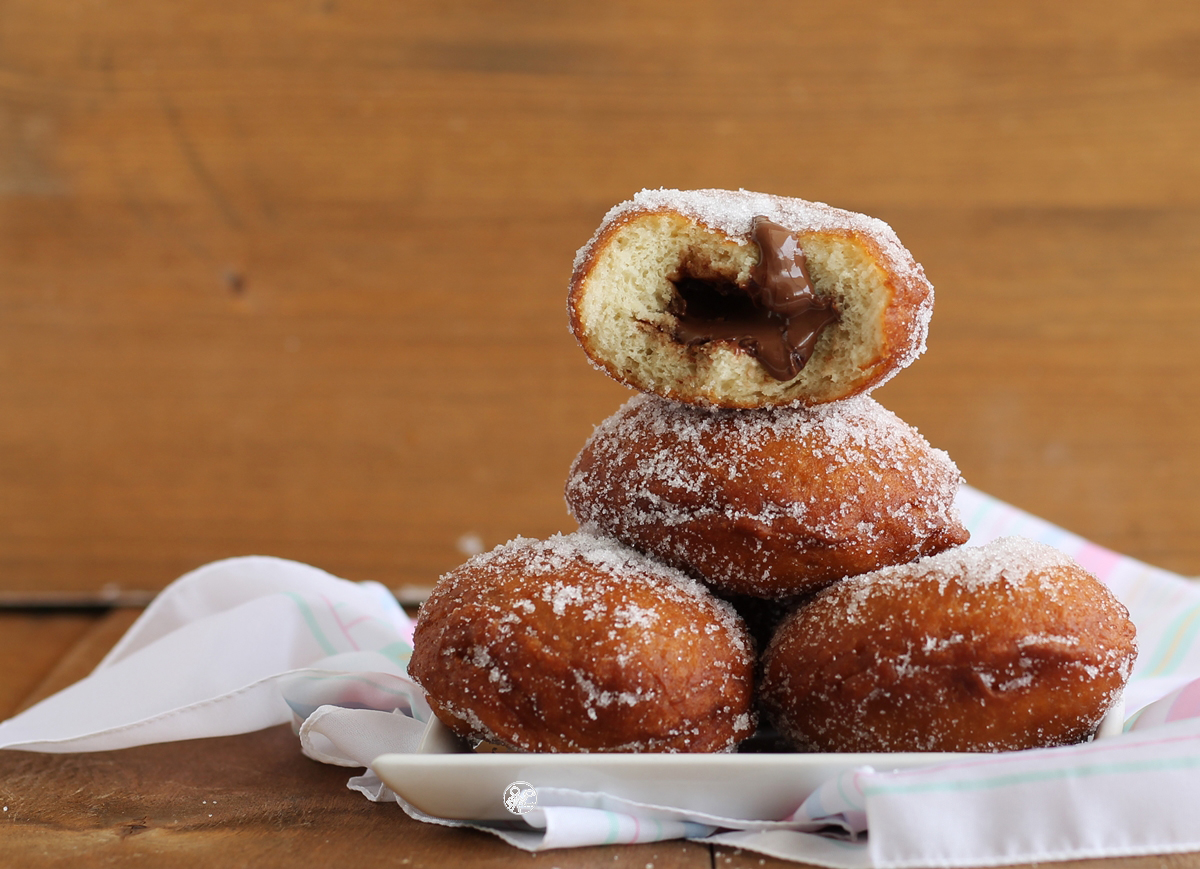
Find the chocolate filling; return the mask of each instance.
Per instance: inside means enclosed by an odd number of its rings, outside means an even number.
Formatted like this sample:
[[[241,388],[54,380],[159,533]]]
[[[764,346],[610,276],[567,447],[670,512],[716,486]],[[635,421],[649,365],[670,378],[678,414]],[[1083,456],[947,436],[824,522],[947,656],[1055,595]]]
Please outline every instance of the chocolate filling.
[[[678,274],[670,278],[677,293],[671,312],[677,319],[675,339],[689,346],[716,341],[731,341],[760,362],[771,377],[781,381],[793,379],[805,366],[823,329],[839,317],[830,300],[817,295],[807,269],[807,260],[793,232],[763,217],[754,218],[751,235],[760,248],[760,258],[745,286],[716,275],[709,269],[685,261]]]

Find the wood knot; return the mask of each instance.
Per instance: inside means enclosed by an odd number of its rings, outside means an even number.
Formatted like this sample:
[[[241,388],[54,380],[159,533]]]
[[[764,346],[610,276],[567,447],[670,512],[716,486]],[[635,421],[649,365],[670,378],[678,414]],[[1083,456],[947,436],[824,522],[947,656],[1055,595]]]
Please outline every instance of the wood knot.
[[[224,273],[223,277],[227,288],[232,295],[239,298],[245,296],[247,291],[246,278],[245,274],[239,271],[232,269],[227,269]]]

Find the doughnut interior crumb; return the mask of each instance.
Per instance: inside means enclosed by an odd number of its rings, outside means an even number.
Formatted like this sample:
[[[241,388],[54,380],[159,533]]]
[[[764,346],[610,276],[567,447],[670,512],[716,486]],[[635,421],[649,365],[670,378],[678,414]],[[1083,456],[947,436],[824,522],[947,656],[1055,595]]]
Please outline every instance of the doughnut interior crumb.
[[[924,352],[934,295],[923,271],[883,221],[817,203],[742,191],[655,191],[645,191],[608,212],[594,238],[577,253],[569,305],[573,329],[594,364],[628,385],[676,400],[727,407],[749,407],[823,403],[861,392],[881,384]],[[759,258],[758,248],[748,238],[752,221],[761,215],[796,232],[818,295],[832,301],[839,318],[821,332],[810,359],[794,378],[780,382],[734,341],[720,340],[689,346],[676,341],[677,283],[682,277],[744,286]]]

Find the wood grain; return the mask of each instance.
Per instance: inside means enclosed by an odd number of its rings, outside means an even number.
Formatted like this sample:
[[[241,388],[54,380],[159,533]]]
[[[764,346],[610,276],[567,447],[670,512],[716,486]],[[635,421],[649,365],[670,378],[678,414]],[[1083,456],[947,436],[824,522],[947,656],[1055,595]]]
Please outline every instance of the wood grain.
[[[21,612],[0,612],[0,661],[4,662],[0,670],[0,720],[9,717],[21,708],[24,702],[48,676],[95,623],[95,614],[74,612]]]
[[[464,536],[495,542],[571,528],[560,494],[566,467],[588,433],[626,394],[589,368],[566,331],[562,297],[573,254],[608,207],[642,186],[742,186],[830,201],[889,219],[932,275],[940,296],[930,354],[880,396],[953,453],[973,483],[1108,545],[1186,573],[1199,572],[1195,396],[1200,393],[1195,302],[1200,185],[1200,35],[1189,3],[1016,3],[967,11],[944,3],[803,5],[770,1],[732,13],[724,4],[543,4],[320,2],[129,4],[19,0],[6,6],[0,76],[0,580],[5,588],[157,587],[206,560],[255,551],[297,558],[354,578],[424,584],[461,560]]]
[[[67,867],[86,861],[132,867],[174,865],[223,867],[233,865],[270,867],[356,865],[435,867],[454,865],[477,867],[508,866],[517,854],[532,866],[587,867],[599,865],[640,869],[651,863],[662,869],[699,869],[712,865],[708,847],[679,842],[525,855],[487,833],[424,824],[408,818],[396,804],[374,804],[344,786],[354,771],[304,759],[289,725],[237,736],[184,741],[87,754],[48,754],[0,750],[0,866]],[[20,706],[27,706],[89,673],[139,613],[129,608],[98,617],[93,614],[48,617],[30,613],[6,615],[0,639],[5,660],[19,659],[26,650],[8,643],[22,641],[44,656],[58,648],[53,641],[68,617],[88,627]],[[13,677],[14,665],[0,670],[0,690],[6,694],[28,681]]]
[[[708,847],[684,843],[584,849],[527,856],[485,832],[455,829],[413,821],[395,803],[371,803],[344,785],[352,770],[316,763],[300,756],[296,737],[286,725],[242,736],[189,741],[82,755],[47,755],[14,751],[0,752],[0,805],[4,805],[0,863],[31,868],[89,865],[226,867],[230,865],[272,867],[353,865],[423,867],[500,867],[519,859],[524,866],[569,868],[601,865],[621,869],[699,869],[711,866]]]
[[[1068,4],[911,2],[607,3],[340,0],[8,1],[0,28],[0,590],[155,588],[210,559],[255,552],[297,558],[351,578],[426,585],[476,545],[571,528],[560,493],[567,466],[587,435],[628,393],[591,369],[566,331],[563,298],[573,256],[610,206],[644,186],[742,187],[821,200],[885,218],[924,264],[939,293],[929,353],[878,395],[955,458],[971,483],[1112,548],[1189,575],[1199,574],[1200,309],[1200,20],[1185,0],[1082,0]],[[335,864],[446,865],[708,866],[709,850],[685,844],[522,856],[488,836],[420,825],[343,790],[344,772],[300,760],[286,731],[101,755],[45,757],[0,752],[1,862],[44,867],[108,861],[123,865]],[[121,617],[0,613],[0,711],[84,673],[120,629]],[[1196,855],[1111,861],[1123,868],[1197,865]],[[716,849],[715,866],[777,866],[771,859]]]
[[[415,822],[394,805],[370,803],[344,786],[351,771],[303,759],[291,728],[283,726],[243,735],[145,746],[117,751],[62,755],[0,750],[0,864],[43,869],[77,866],[83,860],[127,867],[182,865],[201,867],[249,866],[262,867],[369,865],[438,869],[450,865],[487,869],[520,861],[534,867],[644,869],[778,869],[804,865],[737,849],[675,841],[656,844],[559,850],[535,855],[523,854],[486,833]],[[138,611],[119,610],[101,618],[75,615],[76,622],[91,618],[91,626],[23,705],[28,705],[94,668]],[[1062,869],[1194,869],[1200,865],[1200,853],[1065,862]],[[45,653],[55,632],[44,616],[9,613],[1,637],[38,638],[34,646]],[[6,692],[17,682],[11,666],[0,671],[0,684]]]

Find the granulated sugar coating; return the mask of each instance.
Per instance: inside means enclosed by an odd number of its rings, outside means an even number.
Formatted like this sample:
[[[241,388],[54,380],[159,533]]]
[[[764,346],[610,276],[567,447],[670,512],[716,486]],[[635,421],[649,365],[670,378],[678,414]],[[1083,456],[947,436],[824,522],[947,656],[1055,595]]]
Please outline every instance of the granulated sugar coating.
[[[741,620],[730,605],[714,597],[701,584],[618,543],[585,531],[541,541],[521,537],[471,560],[442,578],[420,611],[409,672],[423,686],[438,717],[459,734],[530,751],[727,751],[752,733],[755,725],[752,704],[755,649]]]
[[[762,216],[796,231],[813,232],[854,231],[870,238],[886,257],[888,266],[907,277],[920,268],[887,223],[876,218],[813,201],[743,190],[706,189],[684,190],[661,188],[643,190],[608,211],[590,242],[577,252],[574,265],[578,269],[606,227],[635,212],[671,210],[692,218],[713,229],[717,229],[744,244],[755,217]]]
[[[567,305],[573,331],[594,365],[616,379],[642,391],[697,405],[747,408],[832,402],[876,388],[923,353],[934,303],[933,286],[888,225],[877,219],[815,202],[743,190],[644,190],[609,211],[593,236],[576,254]],[[759,354],[765,344],[779,339],[770,315],[737,307],[755,281],[753,273],[763,254],[752,233],[757,218],[779,226],[800,251],[816,302],[836,315],[812,334],[800,368],[764,364]],[[681,327],[681,320],[694,302],[724,325],[753,323],[749,331],[699,337]],[[789,324],[786,341],[801,340]]]
[[[961,547],[906,565],[886,568],[835,584],[783,621],[764,656],[762,697],[777,727],[800,749],[823,751],[995,751],[1075,743],[1089,739],[1123,689],[1136,655],[1134,628],[1123,605],[1097,580],[1053,547],[1020,538],[1004,538],[981,547]]]
[[[565,497],[576,520],[693,574],[723,593],[778,599],[810,592],[841,578],[945,550],[968,539],[953,504],[961,476],[945,452],[932,448],[918,432],[865,395],[811,408],[717,410],[693,407],[648,396],[636,396],[597,428],[571,467]]]

